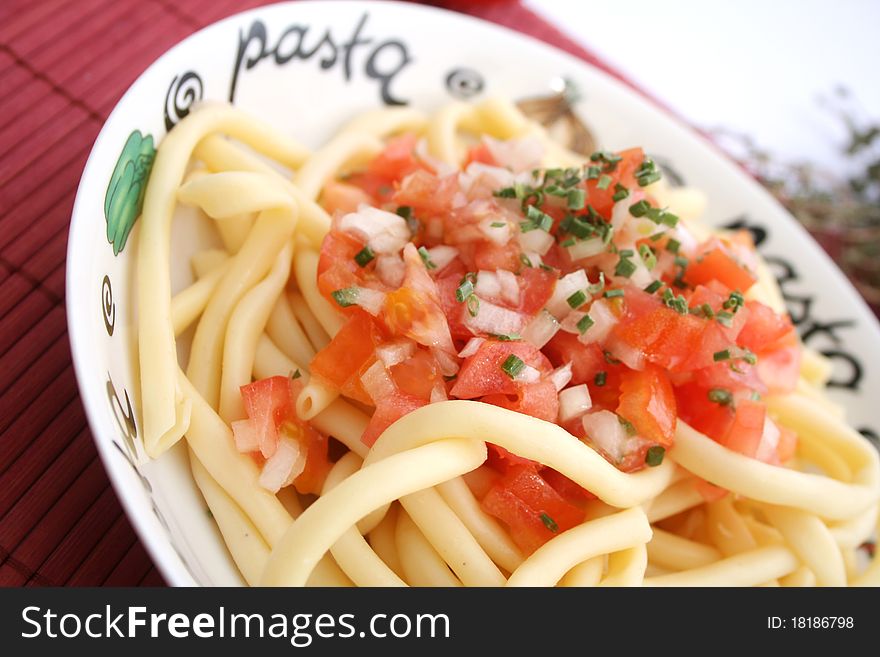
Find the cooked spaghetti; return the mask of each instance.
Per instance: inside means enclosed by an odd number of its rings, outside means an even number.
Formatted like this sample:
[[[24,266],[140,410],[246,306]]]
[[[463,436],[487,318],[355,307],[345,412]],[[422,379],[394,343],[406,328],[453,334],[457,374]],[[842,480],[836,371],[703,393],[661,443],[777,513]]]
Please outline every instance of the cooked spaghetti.
[[[315,153],[230,106],[204,105],[175,126],[160,144],[145,197],[137,255],[140,372],[145,450],[154,458],[185,437],[194,477],[245,580],[250,584],[398,586],[835,585],[880,583],[880,567],[857,556],[876,528],[880,490],[878,454],[822,393],[831,368],[822,357],[802,347],[773,282],[746,233],[713,233],[696,221],[702,209],[698,192],[664,186],[657,165],[638,148],[581,158],[557,145],[506,101],[491,100],[476,105],[454,104],[428,116],[411,109],[385,109],[358,117]],[[197,253],[192,263],[197,282],[171,296],[171,220],[178,203],[196,206],[213,220],[225,249]],[[176,337],[194,326],[189,362],[177,363]]]

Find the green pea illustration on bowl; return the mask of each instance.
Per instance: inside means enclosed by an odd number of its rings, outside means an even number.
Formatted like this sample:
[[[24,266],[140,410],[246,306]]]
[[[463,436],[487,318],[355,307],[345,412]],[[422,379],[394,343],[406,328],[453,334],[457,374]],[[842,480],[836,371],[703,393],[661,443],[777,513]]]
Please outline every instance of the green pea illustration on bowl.
[[[104,212],[107,225],[107,239],[113,246],[114,255],[118,255],[123,249],[133,226],[141,211],[146,185],[156,152],[151,134],[144,136],[138,129],[129,135],[114,169],[106,193],[104,203]]]

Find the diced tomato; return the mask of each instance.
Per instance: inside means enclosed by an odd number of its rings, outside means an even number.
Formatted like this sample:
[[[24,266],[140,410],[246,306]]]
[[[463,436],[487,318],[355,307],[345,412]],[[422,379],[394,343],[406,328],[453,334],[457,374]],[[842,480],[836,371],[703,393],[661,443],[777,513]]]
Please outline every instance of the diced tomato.
[[[423,170],[416,170],[401,181],[400,187],[393,196],[393,202],[400,206],[409,206],[413,209],[417,217],[421,218],[422,213],[431,216],[438,216],[447,214],[451,211],[453,198],[458,188],[456,175],[440,177]]]
[[[541,467],[538,462],[519,456],[500,446],[491,443],[487,443],[487,457],[486,464],[490,467],[499,472],[503,473],[513,466],[528,466],[532,467],[536,470]]]
[[[362,190],[374,200],[370,205],[383,206],[393,201],[396,191],[393,181],[384,176],[380,176],[366,171],[351,174],[345,178],[345,182]]]
[[[592,382],[597,373],[606,369],[608,365],[603,350],[597,343],[583,344],[578,340],[576,335],[565,331],[558,331],[545,346],[543,350],[555,367],[559,367],[568,363],[572,363],[572,378],[569,384],[574,385]]]
[[[648,440],[667,447],[672,445],[676,424],[677,414],[674,392],[666,372],[657,366],[648,366],[642,371],[627,370],[623,372],[617,414],[632,423],[639,435]]]
[[[486,340],[473,355],[464,360],[450,394],[460,399],[473,399],[493,394],[512,395],[518,394],[521,385],[510,377],[501,367],[509,356],[514,355],[521,359],[525,364],[537,369],[543,374],[549,373],[552,368],[546,357],[535,347],[528,343],[516,341],[508,341]]]
[[[355,212],[361,204],[373,205],[374,201],[372,196],[359,187],[335,180],[326,182],[321,195],[321,204],[328,213],[332,215],[338,212],[344,214]]]
[[[478,270],[495,271],[501,269],[517,272],[525,267],[520,260],[521,249],[514,239],[503,245],[499,245],[487,240],[481,240],[474,243],[473,258],[473,269]]]
[[[555,387],[550,380],[545,379],[537,382],[521,385],[514,396],[503,394],[492,394],[482,397],[481,401],[506,408],[550,422],[556,422],[559,408],[558,397]]]
[[[434,357],[428,352],[422,349],[418,349],[415,354],[406,360],[390,367],[389,371],[392,381],[401,392],[412,395],[423,400],[428,401],[435,385],[442,380],[438,365]]]
[[[478,162],[492,166],[498,166],[488,147],[485,142],[480,142],[480,143],[469,148],[464,162],[461,168],[466,169],[468,165],[474,162]]]
[[[719,442],[721,441],[732,424],[734,419],[734,412],[731,406],[713,402],[708,397],[708,389],[692,382],[676,387],[675,391],[678,413],[681,419],[698,431]]]
[[[558,278],[557,273],[547,271],[538,267],[524,267],[518,279],[521,291],[518,311],[530,316],[540,311],[546,304],[552,295]]]
[[[568,502],[529,466],[513,466],[492,487],[482,500],[482,508],[508,526],[513,540],[526,554],[530,554],[553,537],[583,522],[585,513]]]
[[[318,266],[318,277],[317,282],[319,290],[325,298],[337,308],[340,308],[333,299],[332,292],[344,288],[361,285],[363,281],[363,273],[362,269],[355,260],[355,255],[365,246],[360,240],[346,233],[332,229],[325,237],[322,243]],[[339,309],[345,312],[352,312],[353,307]],[[367,266],[372,270],[375,266],[371,263]]]
[[[325,348],[318,352],[310,364],[311,373],[338,389],[343,395],[366,404],[372,405],[372,401],[361,384],[360,376],[375,360],[375,347],[386,339],[382,331],[372,317],[363,310],[356,309],[348,321]]]
[[[452,353],[454,348],[437,286],[428,273],[424,262],[413,244],[408,242],[403,253],[406,271],[402,287],[386,296],[382,317],[392,335],[404,335],[425,346],[436,347]]]
[[[763,395],[767,389],[758,374],[757,368],[742,360],[734,361],[720,361],[706,367],[698,369],[693,372],[692,379],[696,384],[707,390],[714,388],[721,388],[729,390],[734,393],[741,392],[756,392]]]
[[[593,207],[603,218],[610,219],[614,203],[613,197],[617,183],[629,189],[639,189],[634,174],[644,160],[644,151],[640,148],[632,148],[616,153],[621,159],[612,170],[606,173],[611,179],[607,186],[603,185],[604,189],[599,187],[599,179],[586,180],[587,198],[587,203]]]
[[[758,450],[763,433],[766,414],[766,408],[763,403],[747,399],[737,400],[734,416],[734,421],[720,442],[731,450],[741,453],[747,456],[754,457]]]
[[[549,467],[545,467],[540,470],[541,477],[567,502],[579,507],[588,500],[596,499],[598,497],[564,475]]]
[[[292,405],[289,381],[288,377],[276,376],[257,381],[240,388],[242,399],[247,415],[255,424],[255,429],[260,438],[260,450],[263,456],[269,458],[274,452],[278,442],[277,428],[292,411]]]
[[[794,329],[790,319],[787,315],[779,314],[764,304],[757,301],[746,301],[745,307],[748,311],[748,317],[736,341],[743,347],[749,349],[755,353],[771,350]]]
[[[690,295],[688,302],[690,308],[701,308],[705,303],[716,313],[723,311],[723,303],[729,299],[730,291],[722,284],[713,279],[706,285],[699,285]],[[739,335],[747,320],[749,313],[747,308],[740,308],[733,316],[730,322],[731,326],[726,326],[718,322],[714,322],[713,326],[722,333],[724,337],[731,345],[736,343]]]
[[[762,381],[766,386],[769,392],[776,394],[785,394],[791,392],[796,388],[800,373],[801,350],[796,333],[792,330],[788,335],[789,344],[783,344],[768,351],[762,351],[757,354],[758,360],[757,371]]]
[[[441,306],[446,317],[450,333],[454,339],[468,339],[474,335],[464,323],[465,315],[467,311],[465,304],[457,300],[456,293],[466,272],[464,265],[454,264],[444,270],[442,276],[436,280]]]
[[[399,181],[414,171],[425,168],[415,154],[415,149],[418,138],[414,133],[407,133],[390,139],[387,143],[384,151],[371,161],[367,169],[369,173],[394,181]]]
[[[757,281],[756,277],[738,257],[732,247],[718,238],[711,238],[699,247],[696,258],[690,262],[685,272],[684,279],[687,284],[694,286],[705,284],[714,279],[731,289],[744,293]]]
[[[640,351],[647,360],[668,369],[676,368],[694,357],[695,347],[701,344],[706,322],[692,315],[682,315],[668,307],[659,307],[654,310],[630,321],[622,321],[615,326],[609,338],[608,345],[612,352],[615,341],[619,340],[629,347]],[[712,353],[708,353],[708,362],[711,362]]]
[[[361,439],[366,446],[372,446],[382,433],[393,423],[410,412],[427,404],[425,400],[396,390],[394,393],[380,399],[377,407]]]
[[[295,409],[295,401],[303,388],[302,383],[282,376],[275,376],[253,382],[240,388],[245,409],[259,436],[260,454],[261,458],[269,458],[275,453],[281,433],[297,441],[306,454],[304,470],[293,481],[299,493],[320,493],[325,478],[330,466],[327,454],[328,439],[308,424],[298,418]]]

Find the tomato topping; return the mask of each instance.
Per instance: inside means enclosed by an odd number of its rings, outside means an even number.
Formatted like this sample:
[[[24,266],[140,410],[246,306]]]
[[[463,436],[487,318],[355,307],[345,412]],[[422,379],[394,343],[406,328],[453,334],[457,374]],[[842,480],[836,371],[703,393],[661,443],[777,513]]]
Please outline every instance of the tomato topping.
[[[466,169],[468,165],[474,162],[477,162],[492,166],[498,166],[490,150],[485,142],[480,142],[479,144],[469,148],[462,168]]]
[[[758,280],[742,261],[733,248],[718,238],[711,238],[699,248],[696,258],[690,262],[685,272],[684,279],[686,283],[695,286],[716,280],[729,288],[744,293]]]
[[[766,414],[766,408],[763,403],[747,399],[743,399],[736,402],[736,407],[733,413],[733,421],[719,442],[734,451],[753,457],[757,454],[763,433]]]
[[[343,214],[355,212],[361,204],[373,205],[375,199],[361,187],[337,181],[331,180],[326,183],[321,194],[321,205],[332,215],[338,212]]]
[[[530,466],[512,466],[489,490],[482,501],[482,509],[508,525],[513,540],[526,554],[530,554],[553,537],[583,522],[584,512],[568,502]]]
[[[617,414],[632,423],[639,435],[648,440],[667,447],[672,445],[675,430],[677,415],[674,392],[665,371],[655,366],[648,366],[642,371],[625,370],[621,376],[620,397],[617,409]]]
[[[432,390],[438,383],[442,384],[442,379],[437,362],[429,352],[419,349],[413,356],[402,362],[391,366],[389,372],[392,380],[400,391],[426,401],[430,399]]]
[[[361,438],[362,442],[368,446],[372,446],[382,433],[393,423],[405,415],[427,404],[426,400],[400,391],[396,391],[392,394],[381,398],[374,412],[366,429]]]
[[[473,355],[466,359],[460,369],[450,394],[460,399],[473,399],[493,394],[516,395],[523,385],[513,379],[502,369],[502,365],[509,356],[513,355],[543,374],[547,374],[552,368],[546,357],[534,346],[525,342],[486,340]]]
[[[361,375],[375,361],[374,348],[384,341],[385,337],[376,322],[363,310],[353,309],[352,316],[326,347],[317,353],[310,365],[311,373],[339,390],[343,395],[366,404],[372,405],[372,401],[364,389],[360,379]]]
[[[331,296],[334,291],[362,284],[364,273],[355,260],[355,256],[363,249],[364,244],[353,236],[341,231],[331,230],[324,239],[321,248],[318,266],[318,277],[317,282],[319,290],[324,297],[337,308],[340,308]],[[353,307],[339,309],[348,313],[353,312]],[[374,265],[370,262],[369,267],[373,269]]]
[[[629,189],[638,189],[638,184],[634,176],[635,171],[639,168],[644,160],[644,151],[640,148],[632,148],[618,152],[616,155],[621,158],[613,169],[604,174],[610,176],[610,183],[600,186],[598,178],[586,180],[587,201],[603,218],[610,219],[614,203],[613,196],[615,192],[615,186],[619,184]]]
[[[295,401],[304,387],[300,381],[281,376],[275,376],[253,382],[240,388],[243,402],[252,427],[256,433],[259,446],[258,460],[270,458],[275,452],[281,435],[296,441],[305,453],[305,462],[302,472],[292,481],[300,494],[320,493],[325,478],[331,466],[327,455],[328,439],[296,415]]]
[[[544,380],[535,383],[522,385],[514,396],[502,394],[492,394],[482,397],[481,401],[506,408],[554,423],[557,420],[559,405],[556,389],[551,381]]]

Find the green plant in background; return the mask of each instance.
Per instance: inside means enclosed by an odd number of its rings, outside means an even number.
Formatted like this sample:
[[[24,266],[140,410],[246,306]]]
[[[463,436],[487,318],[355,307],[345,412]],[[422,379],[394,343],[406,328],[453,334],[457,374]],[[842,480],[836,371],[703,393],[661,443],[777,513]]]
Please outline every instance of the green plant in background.
[[[876,313],[880,314],[880,123],[875,119],[860,118],[854,100],[846,89],[838,88],[830,99],[824,99],[823,104],[844,123],[848,140],[842,147],[849,164],[847,171],[835,172],[823,170],[811,163],[780,163],[745,135],[733,135],[745,146],[746,154],[741,163],[811,232],[848,276]]]
[[[156,152],[151,134],[144,136],[140,131],[136,130],[129,135],[111,176],[104,200],[104,212],[107,225],[107,240],[113,247],[114,255],[118,255],[123,249],[133,226],[141,211],[146,185]]]

